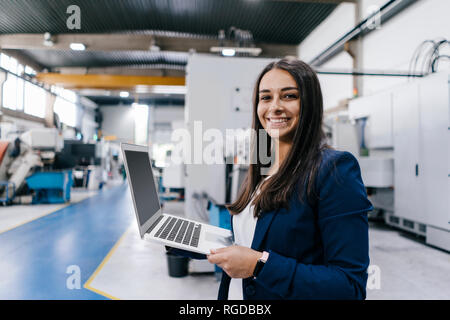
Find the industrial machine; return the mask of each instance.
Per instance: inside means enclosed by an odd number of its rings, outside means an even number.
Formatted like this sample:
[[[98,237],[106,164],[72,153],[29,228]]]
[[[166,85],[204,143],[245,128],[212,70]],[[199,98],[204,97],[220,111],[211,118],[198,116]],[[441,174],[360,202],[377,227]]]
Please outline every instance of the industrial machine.
[[[160,178],[161,193],[160,198],[168,200],[173,200],[177,199],[180,200],[184,200],[185,176],[185,168],[184,164],[170,164],[162,169],[162,174]]]
[[[15,185],[13,182],[2,180],[4,181],[0,181],[0,203],[3,204],[10,204],[15,195]],[[11,144],[7,141],[0,141],[0,177],[6,175],[5,170],[6,172],[6,165],[2,165],[3,159],[5,159],[9,156],[7,151]],[[10,161],[5,160],[4,164]]]
[[[185,192],[185,212],[187,217],[204,220],[204,215],[198,210],[197,199],[193,196],[206,193],[209,199],[217,205],[222,207],[233,199],[233,182],[230,178],[235,170],[234,163],[234,157],[238,155],[239,149],[229,154],[224,149],[221,157],[222,163],[207,163],[202,157],[203,150],[207,151],[211,141],[205,134],[208,130],[213,135],[226,137],[229,130],[246,130],[251,127],[253,87],[259,73],[272,59],[235,58],[231,59],[199,54],[193,54],[188,58],[186,83],[188,88],[186,98],[185,116],[186,126],[191,138],[191,145],[189,149],[191,158],[186,163]],[[212,76],[211,69],[215,74],[221,76]],[[236,184],[234,190],[238,189]]]
[[[101,159],[97,157],[96,144],[90,143],[85,143],[82,141],[78,140],[64,139],[64,147],[62,151],[62,156],[68,164],[70,163],[73,170],[73,187],[82,187],[87,188],[97,176],[97,169],[101,163]],[[96,188],[92,189],[98,189],[99,183],[96,183]]]
[[[326,122],[332,130],[332,143],[338,149],[352,152],[358,159],[361,169],[362,177],[375,211],[387,224],[425,237],[426,243],[450,251],[450,161],[449,157],[450,143],[450,91],[449,82],[450,78],[448,73],[435,73],[376,94],[351,100],[347,111],[329,117]]]
[[[221,160],[211,163],[205,158],[203,152],[208,153],[215,137],[221,137],[225,140],[228,135],[228,130],[248,130],[251,126],[253,87],[258,75],[264,67],[275,59],[234,57],[230,58],[199,54],[193,54],[188,57],[186,82],[187,86],[185,113],[185,125],[190,139],[185,161],[184,185],[185,189],[185,216],[200,221],[204,221],[225,228],[230,228],[229,213],[225,206],[235,198],[246,169],[243,161],[234,161],[241,156],[239,145],[245,150],[245,145],[238,141],[234,140],[235,147],[227,149],[228,140],[223,146],[223,150],[214,150],[214,158]],[[177,169],[179,175],[183,171]]]
[[[62,171],[36,172],[26,179],[27,184],[29,189],[33,190],[32,204],[47,203],[62,203],[70,201],[70,196],[72,184],[73,183],[71,170],[64,170]]]
[[[56,128],[35,128],[27,131],[9,141],[2,141],[2,156],[0,159],[0,198],[2,203],[11,204],[15,196],[32,193],[33,197],[32,203],[57,203],[70,201],[71,174],[71,170],[54,170],[57,162],[57,155],[62,148],[62,137]]]

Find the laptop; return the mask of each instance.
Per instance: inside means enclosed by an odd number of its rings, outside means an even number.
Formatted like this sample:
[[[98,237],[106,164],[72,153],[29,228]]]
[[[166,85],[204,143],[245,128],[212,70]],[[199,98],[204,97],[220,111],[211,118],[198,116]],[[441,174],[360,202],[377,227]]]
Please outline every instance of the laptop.
[[[128,181],[133,201],[137,221],[141,239],[155,241],[168,246],[197,253],[205,254],[209,254],[211,249],[215,249],[232,245],[232,234],[230,230],[193,220],[162,212],[159,197],[148,151],[148,147],[130,144],[122,143],[121,148]]]

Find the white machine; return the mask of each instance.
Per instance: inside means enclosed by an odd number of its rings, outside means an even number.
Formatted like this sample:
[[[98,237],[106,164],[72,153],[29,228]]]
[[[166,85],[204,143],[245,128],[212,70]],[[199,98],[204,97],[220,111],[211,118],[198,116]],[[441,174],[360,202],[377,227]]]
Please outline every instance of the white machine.
[[[62,136],[56,128],[35,128],[25,132],[21,135],[20,139],[31,148],[38,150],[61,151],[64,145],[64,142]]]
[[[203,254],[209,254],[211,249],[215,249],[225,247],[232,244],[232,235],[230,230],[225,229],[202,223],[196,221],[175,216],[162,212],[156,187],[154,180],[150,159],[147,147],[127,144],[121,145],[126,170],[141,238],[159,242],[165,245],[172,247]]]
[[[436,73],[370,96],[366,96],[349,101],[348,117],[354,124],[354,131],[367,155],[362,152],[358,157],[365,186],[369,188],[370,199],[376,209],[380,209],[387,224],[424,236],[428,244],[450,251],[450,160],[449,156],[450,144],[450,91],[449,82],[450,78],[448,73]]]
[[[213,134],[220,134],[225,138],[228,130],[242,129],[246,130],[251,127],[253,87],[259,74],[273,59],[235,57],[231,58],[200,54],[194,54],[189,56],[187,67],[187,75],[186,80],[187,88],[185,114],[186,127],[191,137],[191,162],[186,164],[185,193],[185,216],[197,219],[202,217],[197,208],[194,195],[207,193],[209,198],[213,199],[215,203],[222,205],[226,204],[229,192],[228,176],[229,168],[225,162],[220,164],[209,164],[202,160],[202,153],[209,145],[210,141],[203,134],[209,130],[214,130]],[[223,156],[233,159],[237,154],[228,155],[224,150]]]
[[[180,189],[185,187],[185,179],[184,175],[185,173],[185,169],[184,164],[171,164],[167,166],[166,166],[163,170],[162,176],[163,186],[167,188],[176,188]]]

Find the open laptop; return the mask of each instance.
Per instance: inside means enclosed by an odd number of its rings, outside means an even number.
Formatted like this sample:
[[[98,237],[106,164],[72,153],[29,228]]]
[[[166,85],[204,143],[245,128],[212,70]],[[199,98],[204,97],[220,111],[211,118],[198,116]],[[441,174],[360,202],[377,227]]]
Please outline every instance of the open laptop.
[[[228,246],[232,244],[231,239],[232,235],[230,230],[161,212],[162,211],[147,147],[122,143],[121,147],[129,185],[132,197],[138,225],[141,238],[159,242],[165,245],[172,247],[203,254],[209,254],[211,249],[215,249]]]

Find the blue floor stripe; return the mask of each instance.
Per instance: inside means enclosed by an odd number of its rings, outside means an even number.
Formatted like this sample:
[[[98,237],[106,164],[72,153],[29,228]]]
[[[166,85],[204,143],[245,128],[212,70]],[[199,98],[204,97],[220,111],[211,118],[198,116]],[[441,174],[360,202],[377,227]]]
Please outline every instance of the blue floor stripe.
[[[84,284],[135,218],[128,188],[125,184],[121,186],[99,192],[100,193],[81,202],[61,209],[53,213],[6,232],[0,235],[0,299],[107,299],[102,296],[83,288]],[[70,265],[78,265],[81,272],[81,289],[68,289],[66,285],[67,278],[72,275],[65,273]]]

